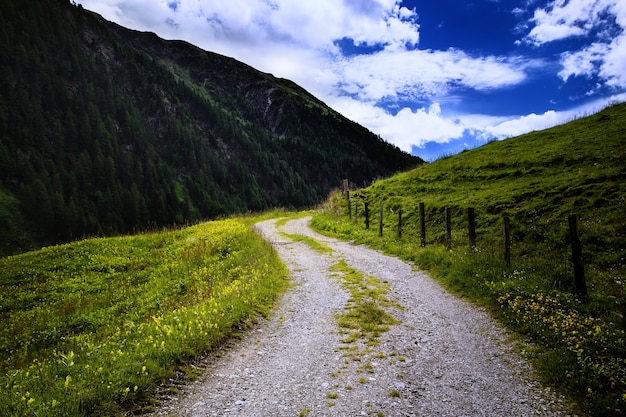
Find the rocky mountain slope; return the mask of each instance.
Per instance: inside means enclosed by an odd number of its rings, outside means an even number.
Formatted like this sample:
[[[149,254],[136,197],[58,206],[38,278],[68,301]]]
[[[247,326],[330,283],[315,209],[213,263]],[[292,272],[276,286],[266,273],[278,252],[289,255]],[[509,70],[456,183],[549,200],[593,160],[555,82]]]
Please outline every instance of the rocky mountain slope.
[[[262,73],[231,58],[204,51],[183,41],[166,41],[153,34],[127,30],[65,0],[5,0],[0,15],[0,150],[0,255],[86,236],[125,233],[241,212],[262,210],[272,207],[304,207],[316,204],[345,177],[358,184],[421,164],[421,160],[403,152],[366,129],[338,114],[293,82]]]

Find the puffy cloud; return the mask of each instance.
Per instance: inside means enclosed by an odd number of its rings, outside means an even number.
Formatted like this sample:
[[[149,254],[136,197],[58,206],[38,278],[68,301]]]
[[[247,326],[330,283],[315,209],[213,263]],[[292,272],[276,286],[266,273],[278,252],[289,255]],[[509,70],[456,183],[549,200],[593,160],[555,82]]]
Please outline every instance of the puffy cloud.
[[[626,93],[604,99],[600,99],[568,111],[558,111],[550,110],[540,114],[532,113],[528,115],[510,116],[493,116],[481,114],[467,114],[450,117],[443,114],[438,103],[415,110],[405,108],[393,115],[372,103],[359,101],[346,97],[337,97],[329,103],[344,115],[355,120],[372,130],[379,133],[387,140],[406,152],[411,152],[414,147],[420,148],[429,143],[447,143],[470,136],[475,139],[475,146],[493,139],[504,139],[534,131],[546,129],[597,112],[614,103],[626,101]]]
[[[538,45],[575,36],[580,36],[588,34],[599,26],[605,25],[609,19],[609,15],[620,17],[619,14],[623,12],[623,8],[620,4],[621,0],[556,0],[548,4],[547,9],[537,9],[534,13],[531,23],[535,25],[528,35],[530,41]]]
[[[477,139],[485,142],[491,139],[502,139],[526,133],[531,131],[545,129],[563,123],[574,118],[583,109],[567,112],[548,111],[542,114],[534,114],[520,116],[500,117],[476,114],[461,115],[453,118],[444,116],[438,103],[414,111],[406,107],[394,115],[372,104],[343,97],[332,102],[333,106],[346,116],[360,121],[363,125],[381,134],[385,139],[394,144],[404,151],[411,152],[413,147],[422,147],[429,143],[444,143],[463,138],[466,133]]]
[[[618,88],[626,88],[626,32],[613,41],[608,48],[608,50],[605,55],[599,72],[600,76],[607,80],[607,83],[611,86]]]
[[[519,60],[510,58],[504,59],[493,57],[484,57],[474,58],[459,50],[436,51],[412,50],[405,49],[392,51],[386,50],[377,53],[356,56],[342,60],[333,65],[342,83],[341,87],[349,94],[355,95],[364,100],[381,100],[387,98],[406,98],[413,99],[438,97],[448,93],[451,87],[462,87],[480,90],[500,88],[520,83],[526,78],[524,69],[528,64],[523,64]]]
[[[484,128],[482,135],[487,137],[491,136],[500,139],[519,135],[533,131],[545,129],[565,122],[569,116],[563,113],[558,113],[552,110],[550,110],[540,115],[533,113],[508,120],[502,122],[492,126],[488,126]]]
[[[590,35],[595,39],[592,43],[576,51],[569,51],[562,54],[561,59],[562,70],[558,74],[564,81],[573,76],[598,76],[605,80],[609,86],[620,88],[626,88],[626,3],[622,0],[555,0],[545,9],[536,10],[531,22],[535,25],[526,37],[528,41],[538,46],[546,43],[584,35]]]
[[[562,68],[558,75],[565,81],[572,76],[585,76],[590,77],[597,72],[598,63],[602,62],[607,54],[608,50],[608,45],[596,43],[582,50],[571,52],[566,52],[561,55],[561,62]]]
[[[572,76],[584,76],[589,77],[598,76],[604,80],[608,86],[618,89],[626,88],[626,32],[619,36],[613,39],[611,43],[594,43],[587,47],[578,51],[570,52],[566,52],[561,55],[561,62],[562,68],[558,75],[565,81]]]
[[[465,127],[459,122],[442,116],[439,104],[435,103],[426,108],[421,108],[414,111],[405,107],[394,115],[372,103],[355,100],[348,97],[338,97],[328,103],[347,117],[358,121],[365,126],[378,133],[384,138],[406,152],[411,152],[414,146],[420,147],[429,142],[446,143],[455,138],[462,137]]]

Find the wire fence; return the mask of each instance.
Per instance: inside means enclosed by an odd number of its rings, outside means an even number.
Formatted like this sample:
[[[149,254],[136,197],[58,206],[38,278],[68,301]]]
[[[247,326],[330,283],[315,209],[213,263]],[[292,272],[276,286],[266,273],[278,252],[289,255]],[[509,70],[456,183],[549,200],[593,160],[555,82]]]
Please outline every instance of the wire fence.
[[[567,236],[574,276],[574,292],[583,300],[588,298],[582,247],[579,229],[579,216],[575,213],[568,213],[567,218],[568,231]],[[372,208],[369,201],[358,198],[351,198],[346,182],[344,182],[344,190],[348,217],[357,224],[361,215],[364,219],[365,228],[369,230],[372,223]],[[419,202],[417,211],[413,208],[409,210],[411,214],[412,229],[418,228],[419,243],[422,248],[428,244],[427,237],[427,224],[442,220],[428,218],[441,213],[433,212],[427,212],[425,203]],[[385,227],[395,229],[398,238],[402,239],[404,231],[407,225],[406,212],[402,207],[394,206],[393,213],[397,218],[393,225],[384,225],[385,215],[384,204],[378,205],[378,234],[382,237],[384,233]],[[509,215],[502,215],[500,219],[502,233],[500,237],[492,237],[492,241],[496,239],[500,240],[505,264],[509,267],[511,266],[512,240],[512,227],[520,227],[520,225],[514,225]],[[467,229],[467,241],[471,249],[475,250],[477,245],[477,232],[476,209],[468,206],[464,211],[463,223]],[[453,210],[446,206],[443,210],[443,222],[445,226],[445,232],[442,237],[431,240],[430,242],[444,244],[449,250],[452,246],[452,228],[454,215],[459,215],[459,209]]]

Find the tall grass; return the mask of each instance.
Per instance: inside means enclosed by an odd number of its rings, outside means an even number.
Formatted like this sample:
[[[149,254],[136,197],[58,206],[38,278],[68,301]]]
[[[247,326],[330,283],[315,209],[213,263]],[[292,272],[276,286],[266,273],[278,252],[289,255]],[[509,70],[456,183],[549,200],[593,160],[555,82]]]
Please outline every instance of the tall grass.
[[[524,337],[544,379],[568,392],[591,414],[600,416],[617,415],[626,411],[625,277],[626,270],[626,138],[623,127],[626,123],[626,104],[611,107],[596,115],[555,128],[499,142],[443,159],[352,192],[351,197],[370,202],[370,231],[364,228],[362,202],[358,225],[348,218],[345,198],[338,191],[317,211],[312,224],[321,231],[369,245],[414,262],[431,273],[452,291],[490,308],[496,316]],[[580,300],[574,294],[573,271],[568,239],[567,216],[571,211],[579,213],[589,300]],[[511,218],[512,260],[510,267],[504,262],[502,238],[502,219],[505,215]],[[475,207],[478,239],[476,248],[469,247],[466,210]],[[427,246],[420,247],[418,206],[421,201],[426,206]],[[449,207],[452,213],[452,246],[449,251],[443,244],[445,233],[444,208]],[[384,208],[383,237],[378,234],[378,209],[381,203]],[[403,232],[401,240],[397,235],[397,212],[403,210]]]
[[[148,406],[156,387],[190,359],[202,355],[259,314],[266,314],[274,301],[287,285],[287,271],[270,247],[250,229],[254,218],[217,221],[177,230],[126,237],[87,240],[0,259],[0,416],[113,416],[124,410]]]

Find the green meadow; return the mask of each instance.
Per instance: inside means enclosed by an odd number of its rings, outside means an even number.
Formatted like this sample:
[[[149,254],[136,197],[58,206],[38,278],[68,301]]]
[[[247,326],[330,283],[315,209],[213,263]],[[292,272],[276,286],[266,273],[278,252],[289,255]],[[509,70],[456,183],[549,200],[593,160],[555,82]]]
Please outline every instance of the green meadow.
[[[251,230],[251,226],[259,217],[209,222],[182,229],[122,237],[85,240],[0,259],[0,416],[113,416],[132,409],[149,410],[158,386],[182,371],[192,378],[196,372],[189,362],[212,349],[257,318],[268,313],[273,303],[288,285],[287,270],[267,243]]]
[[[559,127],[489,144],[374,183],[365,189],[351,190],[351,214],[357,200],[358,222],[350,217],[345,193],[337,191],[319,210],[313,221],[314,227],[325,233],[366,244],[415,263],[419,267],[427,270],[451,291],[487,308],[519,335],[524,354],[534,360],[540,377],[574,398],[586,412],[598,416],[619,415],[626,412],[626,297],[626,105],[618,105]],[[568,224],[569,213],[578,214],[588,298],[580,297],[575,293]],[[503,219],[506,215],[510,219],[511,263],[504,262]],[[476,215],[476,247],[469,245],[467,208],[474,208]],[[446,230],[444,212],[447,207],[451,214],[451,247],[445,245]],[[422,248],[419,203],[424,203],[426,243]],[[370,210],[370,228],[366,229],[364,219],[364,202]],[[383,205],[382,238],[379,226],[379,208]],[[399,210],[402,214],[402,235],[398,235]]]

